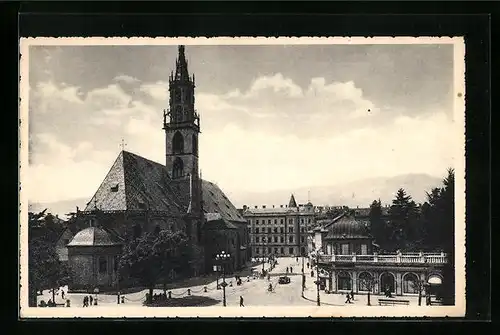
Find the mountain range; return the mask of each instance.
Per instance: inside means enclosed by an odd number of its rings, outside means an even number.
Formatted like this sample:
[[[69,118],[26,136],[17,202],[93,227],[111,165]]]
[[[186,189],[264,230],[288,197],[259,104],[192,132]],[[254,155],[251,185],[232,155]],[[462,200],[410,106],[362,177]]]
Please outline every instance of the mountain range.
[[[382,177],[365,179],[328,186],[316,186],[266,192],[244,192],[233,193],[228,190],[224,190],[224,186],[220,185],[236,207],[241,208],[244,204],[251,207],[256,206],[287,205],[291,194],[293,193],[298,203],[305,203],[309,200],[315,205],[343,205],[351,207],[368,207],[374,199],[380,199],[383,205],[390,204],[399,188],[404,188],[406,192],[417,203],[422,203],[426,201],[426,193],[435,187],[441,187],[442,179],[425,174],[406,174],[388,178]],[[48,212],[64,217],[67,213],[76,211],[76,205],[82,210],[90,198],[81,198],[48,203],[29,203],[29,211],[37,212],[47,208]]]

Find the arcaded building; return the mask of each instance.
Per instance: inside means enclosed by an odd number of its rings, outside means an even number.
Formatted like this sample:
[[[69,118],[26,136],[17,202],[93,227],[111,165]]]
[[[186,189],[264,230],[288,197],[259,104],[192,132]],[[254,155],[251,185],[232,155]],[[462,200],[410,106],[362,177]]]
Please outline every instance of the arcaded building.
[[[260,207],[256,205],[252,208],[244,206],[242,214],[248,222],[248,226],[251,246],[252,250],[252,257],[259,257],[272,255],[278,257],[307,255],[307,237],[308,227],[314,224],[315,213],[313,204],[309,202],[304,205],[297,205],[294,195],[291,195],[288,205],[270,206],[264,205]]]
[[[447,261],[446,255],[442,253],[410,253],[398,252],[391,254],[378,254],[377,247],[365,223],[355,218],[355,213],[347,212],[328,222],[322,222],[321,227],[310,231],[310,236],[313,243],[313,250],[310,254],[310,262],[315,265],[317,261],[320,269],[320,280],[326,290],[336,293],[354,292],[363,294],[370,291],[375,294],[382,294],[388,290],[397,295],[417,295],[420,287],[440,285],[443,279],[442,270]]]

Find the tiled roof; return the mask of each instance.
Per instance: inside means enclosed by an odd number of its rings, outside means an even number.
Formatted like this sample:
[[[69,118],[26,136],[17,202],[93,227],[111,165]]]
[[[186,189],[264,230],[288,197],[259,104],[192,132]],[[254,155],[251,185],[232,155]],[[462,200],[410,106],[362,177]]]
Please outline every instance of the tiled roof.
[[[206,224],[205,228],[212,230],[220,230],[233,229],[237,229],[237,227],[229,221],[224,219],[221,215],[217,217],[207,218]]]
[[[69,247],[76,246],[111,246],[120,245],[119,241],[113,235],[101,228],[95,227],[89,227],[78,232],[72,239],[67,246]]]
[[[248,209],[247,208],[246,213],[251,214],[285,214],[290,213],[297,212],[296,208],[281,207],[275,208],[270,207],[272,208],[254,208]]]
[[[227,197],[219,187],[215,184],[205,180],[202,181],[203,193],[203,206],[205,213],[217,213],[221,214],[224,219],[230,221],[235,221],[246,222],[245,219]]]
[[[365,225],[357,220],[351,215],[343,215],[337,220],[330,225],[329,225],[328,229],[329,231],[325,239],[344,239],[365,238],[369,238],[371,237]]]
[[[189,206],[190,198],[190,181],[189,177],[173,180],[169,177],[167,169],[163,165],[126,151],[122,151],[116,160],[95,194],[84,209],[90,211],[96,208],[100,210],[149,210],[169,213],[174,216],[180,216],[186,214]],[[227,221],[246,221],[218,186],[210,182],[202,180],[203,205],[205,213],[220,213]]]

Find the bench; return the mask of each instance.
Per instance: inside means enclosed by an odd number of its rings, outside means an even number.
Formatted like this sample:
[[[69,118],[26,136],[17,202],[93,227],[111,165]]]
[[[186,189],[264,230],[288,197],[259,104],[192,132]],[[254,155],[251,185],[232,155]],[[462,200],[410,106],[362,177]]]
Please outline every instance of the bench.
[[[378,299],[379,305],[409,305],[409,301],[408,300],[390,299]]]

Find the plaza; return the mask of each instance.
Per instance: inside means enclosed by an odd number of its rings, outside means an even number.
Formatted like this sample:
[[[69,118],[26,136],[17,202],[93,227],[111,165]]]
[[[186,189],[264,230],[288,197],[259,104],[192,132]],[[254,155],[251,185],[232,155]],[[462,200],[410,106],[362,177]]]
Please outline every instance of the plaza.
[[[227,306],[239,306],[240,295],[244,298],[244,306],[313,306],[317,304],[316,276],[310,277],[311,269],[306,266],[308,260],[304,257],[304,269],[306,281],[306,285],[303,298],[301,293],[302,275],[302,258],[283,257],[277,259],[278,263],[270,273],[270,280],[250,277],[249,283],[247,277],[242,277],[242,284],[238,287],[234,275],[226,277],[227,286],[226,291]],[[195,297],[201,297],[214,302],[206,306],[223,307],[223,289],[216,290],[217,278],[206,284],[187,286],[181,284],[179,287],[166,290],[171,293],[171,299],[187,298],[189,288],[193,302]],[[148,289],[132,293],[122,294],[124,302],[118,305],[116,294],[97,294],[98,304],[87,308],[117,307],[122,308],[143,306]],[[356,295],[352,303],[345,303],[345,294],[334,293],[329,294],[320,289],[320,302],[322,306],[367,306],[367,295]],[[83,304],[83,297],[91,294],[77,293],[66,293],[64,301],[59,292],[56,296],[56,304],[64,304],[66,299],[70,299],[70,307],[80,308]],[[278,284],[279,277],[286,275],[286,267],[291,267],[293,272],[288,274],[291,280],[289,284]],[[52,298],[52,293],[46,290],[43,294],[38,296],[38,302],[43,300],[46,302]],[[404,298],[410,301],[410,305],[416,306],[418,302],[418,296],[409,296]],[[383,298],[383,295],[371,295],[371,306],[378,306],[377,298]],[[262,264],[254,266],[254,270],[262,271]],[[153,294],[163,294],[163,290],[155,289]],[[270,282],[273,286],[273,292],[267,291]],[[269,270],[269,264],[265,263],[264,268]],[[201,306],[197,304],[193,305],[186,304],[183,306]]]

